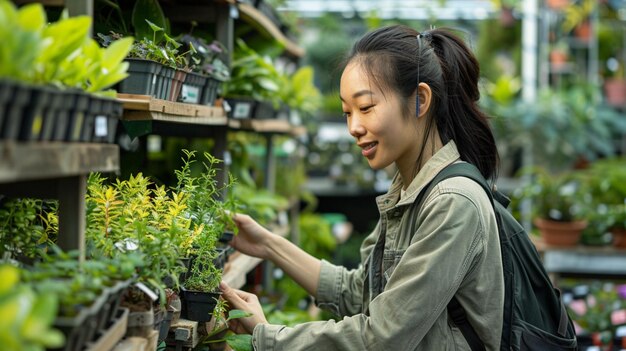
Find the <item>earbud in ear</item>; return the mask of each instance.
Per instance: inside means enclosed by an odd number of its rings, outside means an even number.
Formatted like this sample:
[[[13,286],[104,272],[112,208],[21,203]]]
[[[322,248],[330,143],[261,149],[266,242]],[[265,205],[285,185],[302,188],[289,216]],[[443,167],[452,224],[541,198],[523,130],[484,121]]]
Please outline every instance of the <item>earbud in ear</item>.
[[[416,96],[416,117],[420,118],[419,117],[420,113],[420,105],[419,96]]]

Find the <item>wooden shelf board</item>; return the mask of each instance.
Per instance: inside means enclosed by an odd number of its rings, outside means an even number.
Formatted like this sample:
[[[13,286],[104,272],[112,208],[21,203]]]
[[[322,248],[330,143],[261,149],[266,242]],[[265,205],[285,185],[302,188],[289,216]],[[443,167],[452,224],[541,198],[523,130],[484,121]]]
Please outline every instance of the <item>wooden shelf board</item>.
[[[40,3],[45,6],[60,7],[66,6],[65,5],[65,1],[63,0],[13,0],[14,4],[21,5],[33,3]]]
[[[246,274],[252,270],[264,260],[246,255],[239,252],[234,252],[229,258],[225,266],[222,278],[229,286],[236,288],[240,288],[245,284],[246,278]],[[273,226],[269,228],[274,234],[284,237],[289,233],[289,226]]]
[[[291,133],[294,129],[287,120],[271,119],[229,119],[228,125],[231,129],[246,130],[262,133]]]
[[[277,26],[266,16],[254,7],[248,4],[242,3],[238,3],[238,8],[243,19],[252,24],[256,24],[268,34],[276,40],[284,45],[287,52],[296,57],[304,57],[305,51],[285,36]]]
[[[226,115],[223,108],[219,107],[184,103],[163,100],[144,95],[122,94],[118,94],[118,100],[122,102],[124,110],[123,120],[150,120],[163,121],[177,123],[212,125],[226,125],[227,121]]]
[[[51,142],[20,142],[5,140],[0,142],[0,183],[7,183],[17,181],[36,180],[74,176],[87,174],[91,172],[114,172],[119,170],[119,149],[117,145],[113,144],[79,143]]]

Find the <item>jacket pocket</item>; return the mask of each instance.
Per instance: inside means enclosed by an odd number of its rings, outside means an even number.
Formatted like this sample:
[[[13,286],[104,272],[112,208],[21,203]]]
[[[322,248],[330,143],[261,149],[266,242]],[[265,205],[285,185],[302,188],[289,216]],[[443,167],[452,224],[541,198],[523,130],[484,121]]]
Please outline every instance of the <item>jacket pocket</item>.
[[[527,351],[544,350],[564,351],[571,350],[577,350],[577,342],[575,338],[565,338],[549,333],[521,320],[519,325],[513,327],[513,332],[514,338],[511,345],[513,350]],[[519,343],[517,348],[516,344]],[[515,340],[517,336],[519,338]]]
[[[400,261],[406,250],[384,250],[383,258],[383,290],[390,277]]]

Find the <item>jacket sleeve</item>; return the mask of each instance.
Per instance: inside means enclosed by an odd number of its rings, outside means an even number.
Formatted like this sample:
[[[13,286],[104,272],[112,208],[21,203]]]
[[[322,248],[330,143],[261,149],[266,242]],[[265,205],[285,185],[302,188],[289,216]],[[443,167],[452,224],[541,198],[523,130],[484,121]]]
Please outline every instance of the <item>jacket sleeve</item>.
[[[361,263],[357,269],[348,270],[344,267],[334,265],[324,260],[322,262],[320,273],[319,283],[316,295],[316,305],[320,308],[328,311],[338,316],[350,316],[361,312],[363,299],[362,293],[366,267],[365,264],[378,238],[380,221],[373,231],[363,242],[360,249],[361,255]]]
[[[481,214],[474,202],[459,193],[443,193],[433,197],[440,188],[436,187],[427,199],[418,218],[418,225],[412,241],[390,277],[384,291],[370,302],[369,316],[362,313],[347,317],[339,321],[323,321],[300,324],[292,328],[278,325],[258,325],[253,331],[253,344],[256,350],[410,350],[414,350],[419,346],[429,350],[429,345],[420,344],[435,322],[445,310],[446,306],[470,268],[475,257],[480,255],[484,232],[480,218]]]

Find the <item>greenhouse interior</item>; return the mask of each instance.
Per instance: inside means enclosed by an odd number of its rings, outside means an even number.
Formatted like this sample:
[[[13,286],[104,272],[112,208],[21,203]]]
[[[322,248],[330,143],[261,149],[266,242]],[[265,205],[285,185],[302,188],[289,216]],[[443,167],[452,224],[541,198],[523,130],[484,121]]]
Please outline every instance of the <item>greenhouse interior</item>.
[[[0,349],[7,351],[324,350],[626,350],[626,0],[0,0]]]

